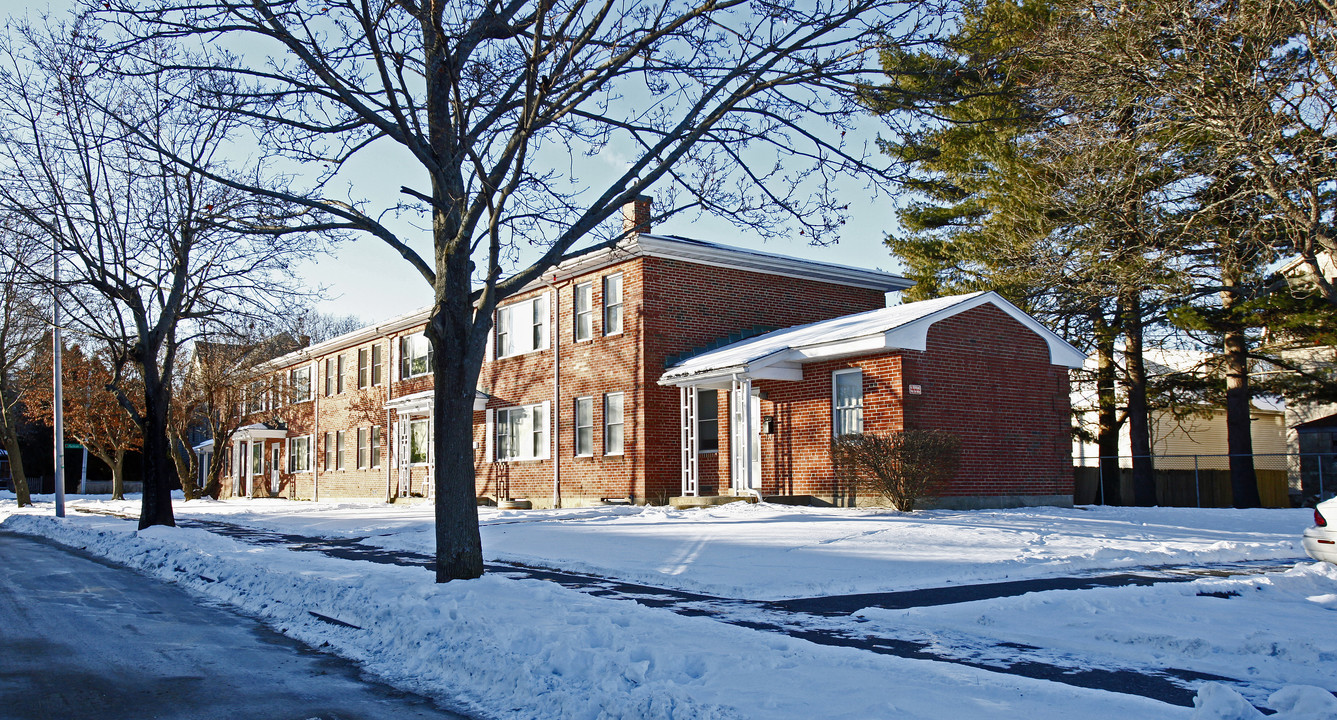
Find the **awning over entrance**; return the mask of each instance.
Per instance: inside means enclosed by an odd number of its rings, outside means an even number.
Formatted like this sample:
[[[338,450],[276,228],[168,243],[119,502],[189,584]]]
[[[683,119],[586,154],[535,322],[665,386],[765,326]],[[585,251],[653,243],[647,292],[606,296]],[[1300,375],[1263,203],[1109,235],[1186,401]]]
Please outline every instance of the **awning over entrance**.
[[[388,401],[383,406],[387,409],[394,410],[401,415],[425,415],[431,413],[434,394],[434,389],[402,396]],[[487,403],[491,398],[488,394],[476,390],[473,408],[476,412],[486,409]]]

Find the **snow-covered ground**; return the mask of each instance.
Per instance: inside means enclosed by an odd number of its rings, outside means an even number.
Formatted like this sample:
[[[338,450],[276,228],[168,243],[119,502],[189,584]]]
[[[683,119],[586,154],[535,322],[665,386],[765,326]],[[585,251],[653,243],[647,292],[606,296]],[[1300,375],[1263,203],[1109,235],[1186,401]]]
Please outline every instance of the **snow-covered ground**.
[[[45,536],[105,556],[262,618],[289,635],[355,659],[383,678],[481,716],[515,718],[974,718],[1181,717],[1228,719],[1262,717],[1235,690],[1287,720],[1337,717],[1337,566],[1309,562],[1298,544],[1312,511],[1095,508],[912,513],[736,504],[694,511],[627,507],[509,512],[481,509],[486,559],[515,562],[731,598],[776,599],[901,590],[1094,573],[1103,570],[1268,560],[1281,567],[1273,572],[1135,587],[1050,592],[908,610],[864,609],[846,620],[872,634],[930,642],[945,655],[980,657],[1020,644],[1034,647],[1026,657],[1081,667],[1128,669],[1174,668],[1235,678],[1238,684],[1200,686],[1196,709],[942,662],[901,659],[854,648],[833,647],[561,588],[553,583],[499,577],[437,586],[423,569],[377,565],[249,544],[190,528],[136,530],[132,522],[75,510],[137,513],[138,500],[71,499],[69,518],[56,520],[48,503],[17,512],[11,496],[0,496],[3,529]],[[431,507],[253,500],[177,503],[177,515],[295,534],[350,539],[386,549],[432,552]],[[315,617],[312,612],[358,627],[343,627]]]

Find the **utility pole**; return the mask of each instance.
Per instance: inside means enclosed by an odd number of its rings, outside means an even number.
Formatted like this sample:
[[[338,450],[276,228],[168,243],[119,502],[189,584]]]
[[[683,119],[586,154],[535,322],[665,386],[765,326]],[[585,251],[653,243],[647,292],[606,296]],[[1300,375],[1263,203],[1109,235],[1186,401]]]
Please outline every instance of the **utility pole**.
[[[61,325],[59,299],[58,241],[53,238],[53,368],[53,414],[55,497],[55,516],[65,518],[63,409],[62,357]]]

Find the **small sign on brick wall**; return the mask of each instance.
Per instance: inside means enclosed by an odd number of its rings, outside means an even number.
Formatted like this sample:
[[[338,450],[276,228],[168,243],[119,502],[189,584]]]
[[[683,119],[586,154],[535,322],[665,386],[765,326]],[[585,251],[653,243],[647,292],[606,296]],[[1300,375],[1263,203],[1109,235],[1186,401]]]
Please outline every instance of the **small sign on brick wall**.
[[[922,395],[922,389],[921,385],[915,384],[910,384],[908,387],[908,392],[912,395]]]

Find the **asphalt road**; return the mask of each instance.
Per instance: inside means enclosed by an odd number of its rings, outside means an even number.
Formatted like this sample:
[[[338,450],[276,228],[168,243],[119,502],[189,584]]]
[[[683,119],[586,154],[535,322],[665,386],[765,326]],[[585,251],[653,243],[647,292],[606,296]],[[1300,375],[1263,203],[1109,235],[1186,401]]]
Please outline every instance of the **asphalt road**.
[[[244,616],[203,604],[185,591],[67,549],[22,536],[0,534],[0,720],[148,719],[233,720],[462,720],[463,716],[440,710],[425,698],[401,692],[363,676],[355,664],[311,649]]]

